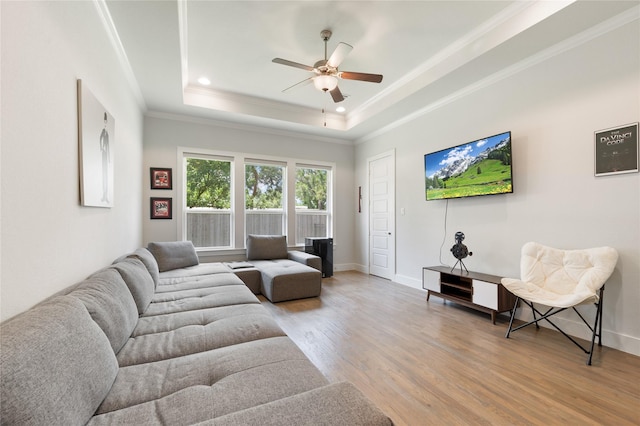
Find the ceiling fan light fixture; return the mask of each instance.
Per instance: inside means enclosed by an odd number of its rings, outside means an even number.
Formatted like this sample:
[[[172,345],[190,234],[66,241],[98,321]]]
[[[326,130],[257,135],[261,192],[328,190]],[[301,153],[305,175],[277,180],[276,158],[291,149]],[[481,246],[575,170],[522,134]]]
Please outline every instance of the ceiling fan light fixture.
[[[321,35],[324,42],[324,59],[317,61],[311,66],[279,58],[274,58],[271,62],[297,68],[316,74],[308,78],[283,90],[283,92],[287,91],[292,88],[313,82],[316,89],[325,92],[329,92],[334,103],[339,103],[345,100],[345,97],[338,86],[338,79],[356,80],[377,83],[382,81],[383,76],[378,74],[373,74],[358,72],[352,72],[338,71],[339,66],[353,47],[345,43],[340,42],[331,55],[327,57],[327,43],[332,34],[330,30],[322,30]]]
[[[323,74],[317,76],[313,78],[314,85],[318,90],[325,91],[330,91],[334,89],[338,86],[338,81],[336,77],[329,75]]]

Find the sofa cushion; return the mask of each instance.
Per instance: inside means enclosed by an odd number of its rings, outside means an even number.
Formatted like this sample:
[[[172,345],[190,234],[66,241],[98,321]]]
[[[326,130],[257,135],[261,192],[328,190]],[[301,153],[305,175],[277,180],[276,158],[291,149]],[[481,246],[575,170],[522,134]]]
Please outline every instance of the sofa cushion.
[[[86,424],[109,392],[118,372],[117,361],[107,338],[90,316],[87,310],[80,300],[69,296],[60,296],[25,312],[0,325],[2,348],[0,359],[1,383],[0,418],[3,424]]]
[[[230,285],[215,287],[205,294],[194,294],[179,292],[158,293],[156,297],[163,297],[162,301],[153,301],[143,315],[143,317],[169,314],[194,310],[199,310],[240,304],[255,303],[259,304],[260,300],[249,290],[242,284],[240,285]]]
[[[327,380],[296,345],[286,336],[257,340],[167,360],[122,367],[110,392],[95,414],[108,414],[103,422],[98,415],[95,424],[191,424],[300,393],[328,384]]]
[[[120,367],[159,361],[211,350],[256,340],[285,335],[275,321],[263,307],[264,311],[256,314],[239,315],[216,319],[204,324],[195,324],[186,326],[173,330],[161,333],[148,334],[129,339],[117,355],[118,362]]]
[[[166,332],[179,329],[186,326],[207,324],[218,320],[249,315],[256,315],[265,313],[265,309],[260,303],[254,303],[250,304],[242,304],[197,310],[179,312],[166,315],[159,315],[139,318],[138,324],[134,330],[131,337],[137,337],[145,335]]]
[[[213,419],[198,424],[198,426],[212,425],[219,426],[235,426],[254,425],[269,426],[292,425],[338,425],[361,426],[383,425],[392,426],[393,422],[354,386],[346,381],[325,386],[265,404],[238,411]]]
[[[157,303],[173,301],[184,299],[202,298],[212,295],[220,294],[221,292],[234,291],[246,292],[246,288],[240,279],[232,274],[228,274],[238,281],[235,283],[226,283],[223,281],[216,282],[211,280],[211,286],[207,287],[186,288],[173,291],[161,292],[156,293],[153,298],[152,303]]]
[[[176,281],[172,280],[171,279],[170,284],[164,284],[162,279],[156,289],[156,295],[167,292],[171,292],[195,289],[205,288],[234,285],[243,285],[242,280],[230,272],[225,273],[222,273],[189,277],[189,279]]]
[[[107,336],[115,354],[119,351],[128,339],[136,325],[138,317],[138,311],[133,298],[119,272],[110,267],[97,272],[79,284],[69,295],[78,298],[83,302],[92,318],[97,323]]]
[[[130,257],[114,264],[113,267],[119,272],[130,291],[135,302],[139,314],[144,313],[153,298],[155,286],[154,281],[142,261],[134,257]]]
[[[158,284],[159,276],[159,269],[158,264],[154,256],[150,251],[145,248],[137,248],[129,257],[134,257],[140,259],[145,266],[149,272],[156,286]]]
[[[227,267],[220,263],[202,263],[194,266],[180,268],[160,273],[157,291],[162,291],[162,289],[169,285],[179,284],[188,281],[206,279],[223,274],[228,274],[232,271]]]
[[[148,244],[148,249],[153,255],[158,263],[159,271],[162,272],[184,267],[193,266],[199,264],[198,256],[191,241],[175,241],[173,242],[153,242]]]
[[[246,242],[247,258],[249,260],[260,260],[283,259],[288,259],[286,236],[264,235],[249,235]]]

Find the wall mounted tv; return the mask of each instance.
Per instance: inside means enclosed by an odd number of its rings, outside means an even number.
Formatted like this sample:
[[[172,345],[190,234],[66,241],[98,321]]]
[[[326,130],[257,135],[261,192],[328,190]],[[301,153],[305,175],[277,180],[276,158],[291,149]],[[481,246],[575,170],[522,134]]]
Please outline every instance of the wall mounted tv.
[[[507,193],[513,193],[512,174],[511,131],[502,133],[424,155],[426,200],[435,200]]]

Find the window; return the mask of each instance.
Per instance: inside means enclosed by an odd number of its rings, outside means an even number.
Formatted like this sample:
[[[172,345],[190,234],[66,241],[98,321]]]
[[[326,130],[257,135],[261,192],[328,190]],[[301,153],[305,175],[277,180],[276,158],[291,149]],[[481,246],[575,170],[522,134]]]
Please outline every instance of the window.
[[[329,188],[330,170],[308,166],[297,166],[296,171],[295,196],[296,208],[296,244],[304,244],[306,237],[326,237],[330,236],[330,228],[331,220],[329,205]]]
[[[333,237],[333,178],[334,164],[321,162],[304,163],[288,158],[179,147],[178,152],[179,161],[182,165],[182,172],[176,174],[178,198],[175,214],[179,238],[192,241],[198,251],[223,251],[227,254],[240,255],[245,247],[247,234],[286,235],[289,245],[304,245],[306,237]]]
[[[284,192],[283,187],[285,166],[279,165],[252,163],[245,163],[245,220],[246,234],[273,235],[284,235],[285,214],[284,209]]]
[[[186,175],[186,193],[184,210],[185,214],[185,228],[184,235],[186,240],[192,241],[195,247],[232,247],[232,164],[230,160],[205,158],[185,157]]]

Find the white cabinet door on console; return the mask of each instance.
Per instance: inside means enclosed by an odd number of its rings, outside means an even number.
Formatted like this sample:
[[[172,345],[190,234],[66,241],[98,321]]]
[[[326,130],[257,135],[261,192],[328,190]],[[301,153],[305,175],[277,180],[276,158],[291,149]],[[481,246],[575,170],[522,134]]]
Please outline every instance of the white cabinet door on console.
[[[482,306],[492,309],[497,310],[498,308],[498,285],[491,283],[479,280],[473,279],[473,303]]]
[[[438,292],[440,292],[440,272],[433,271],[425,269],[423,269],[423,289]]]

